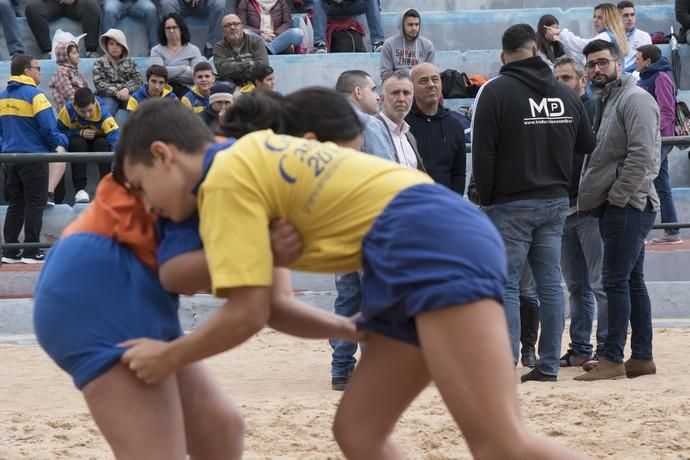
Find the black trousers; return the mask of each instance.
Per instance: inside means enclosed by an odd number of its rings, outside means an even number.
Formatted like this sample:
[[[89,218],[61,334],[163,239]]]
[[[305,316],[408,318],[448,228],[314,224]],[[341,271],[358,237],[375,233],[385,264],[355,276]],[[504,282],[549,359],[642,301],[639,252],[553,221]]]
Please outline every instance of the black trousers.
[[[83,31],[87,34],[85,38],[85,44],[87,51],[98,51],[98,44],[101,10],[99,0],[77,0],[71,5],[60,4],[57,0],[29,0],[25,12],[28,24],[42,52],[51,52],[52,44],[49,29],[49,22],[65,17],[81,22]]]
[[[82,137],[76,136],[69,139],[68,151],[73,152],[107,152],[111,150],[107,141],[104,137],[97,138],[93,140],[88,140]],[[85,190],[87,186],[87,167],[88,163],[84,162],[70,162],[72,182],[75,192],[81,190]],[[55,203],[63,203],[65,195],[64,175],[54,190]],[[111,162],[98,162],[99,173],[101,178],[110,172],[112,167]]]
[[[24,242],[39,242],[42,225],[43,213],[47,199],[48,175],[48,163],[17,163],[4,165],[6,175],[5,178],[6,184],[5,188],[8,205],[4,226],[4,238],[6,243],[18,243],[20,232],[24,227]],[[20,251],[15,249],[4,249],[4,256],[14,258],[19,256]],[[33,257],[38,253],[38,249],[26,249],[22,252],[24,257]]]

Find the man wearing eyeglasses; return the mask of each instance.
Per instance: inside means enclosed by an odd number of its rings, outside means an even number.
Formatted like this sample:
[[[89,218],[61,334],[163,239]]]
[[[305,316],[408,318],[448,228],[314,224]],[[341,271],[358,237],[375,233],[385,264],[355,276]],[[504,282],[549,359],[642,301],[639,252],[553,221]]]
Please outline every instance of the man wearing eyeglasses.
[[[262,38],[256,35],[245,34],[243,24],[238,16],[234,14],[228,14],[222,20],[223,40],[215,45],[213,51],[214,64],[220,80],[228,80],[233,82],[236,86],[240,87],[250,82],[251,73],[255,65],[259,63],[269,65],[267,51]]]
[[[622,60],[616,44],[601,40],[594,40],[583,49],[589,79],[601,95],[593,122],[598,144],[585,162],[578,192],[578,210],[599,216],[599,225],[604,244],[603,283],[608,302],[608,334],[597,364],[592,370],[575,378],[584,381],[627,378],[656,373],[652,352],[652,333],[651,306],[644,278],[645,239],[652,227],[659,207],[659,200],[653,184],[660,168],[660,113],[657,103],[649,93],[637,86],[634,77],[622,73]],[[623,363],[629,322],[632,328],[632,358]]]
[[[6,89],[0,93],[0,131],[1,151],[7,153],[59,152],[63,154],[68,143],[67,137],[58,131],[56,118],[52,107],[45,94],[36,87],[40,84],[41,70],[37,60],[32,56],[21,54],[14,57],[11,63],[11,74]],[[5,165],[5,174],[8,208],[4,225],[4,238],[7,243],[18,243],[18,238],[23,226],[26,244],[39,242],[43,213],[48,197],[48,164],[44,162],[36,163],[12,163]],[[43,255],[36,248],[21,250],[4,248],[1,263],[39,263],[43,261]]]

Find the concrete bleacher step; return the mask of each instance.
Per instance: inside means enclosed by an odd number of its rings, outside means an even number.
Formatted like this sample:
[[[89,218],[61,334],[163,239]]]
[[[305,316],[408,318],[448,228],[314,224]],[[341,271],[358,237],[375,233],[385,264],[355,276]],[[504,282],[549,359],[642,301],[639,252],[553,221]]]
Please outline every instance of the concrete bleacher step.
[[[456,11],[486,9],[509,9],[532,8],[560,7],[565,3],[561,0],[424,0],[421,2],[417,0],[380,0],[381,8],[383,12],[401,12],[406,9],[413,8],[422,11]],[[667,0],[637,0],[634,2],[636,6],[649,5],[666,5],[674,3]],[[569,0],[567,3],[568,7],[591,7],[596,3],[589,0]]]
[[[437,50],[495,49],[500,47],[501,34],[509,25],[517,23],[528,23],[536,26],[540,16],[544,14],[552,14],[560,19],[562,25],[583,36],[590,36],[592,32],[592,7],[567,4],[568,8],[564,8],[560,5],[546,8],[526,2],[525,7],[502,7],[494,9],[447,9],[433,10],[430,6],[420,9],[422,16],[422,33],[433,41]],[[637,9],[638,27],[649,32],[660,30],[668,32],[671,25],[675,25],[674,5],[668,1],[662,4],[640,5]],[[126,16],[117,26],[126,33],[131,54],[135,56],[146,56],[148,51],[145,27],[143,22]],[[186,19],[190,29],[192,42],[202,49],[206,41],[208,30],[208,18],[190,17]],[[381,18],[385,36],[389,37],[398,32],[400,21],[399,10],[382,13]],[[37,54],[39,50],[24,18],[19,18],[20,32],[28,53]],[[64,17],[50,24],[51,35],[58,28],[77,35],[81,33],[81,25],[77,22]],[[7,47],[0,47],[0,59],[7,59]],[[510,1],[503,4],[510,5]]]

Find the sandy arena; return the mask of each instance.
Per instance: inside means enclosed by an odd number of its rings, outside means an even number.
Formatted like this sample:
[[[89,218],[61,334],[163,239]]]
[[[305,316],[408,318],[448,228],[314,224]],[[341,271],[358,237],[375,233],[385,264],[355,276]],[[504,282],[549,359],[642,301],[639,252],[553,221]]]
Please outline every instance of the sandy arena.
[[[524,414],[532,430],[584,451],[596,458],[619,459],[690,459],[690,359],[687,352],[690,341],[690,329],[655,329],[655,356],[659,374],[638,379],[587,383],[572,381],[579,369],[563,369],[557,384],[531,382],[518,386]],[[342,457],[331,435],[330,426],[340,394],[331,390],[329,373],[330,351],[327,343],[299,340],[266,330],[240,348],[207,361],[224,387],[242,407],[247,422],[246,459],[338,459]],[[29,459],[111,459],[109,449],[90,417],[82,398],[65,373],[58,369],[38,347],[33,345],[0,345],[0,460]],[[393,435],[411,459],[464,459],[470,456],[458,429],[448,414],[434,387],[426,390],[406,413]],[[526,372],[519,367],[515,375]],[[563,342],[567,346],[567,332]]]

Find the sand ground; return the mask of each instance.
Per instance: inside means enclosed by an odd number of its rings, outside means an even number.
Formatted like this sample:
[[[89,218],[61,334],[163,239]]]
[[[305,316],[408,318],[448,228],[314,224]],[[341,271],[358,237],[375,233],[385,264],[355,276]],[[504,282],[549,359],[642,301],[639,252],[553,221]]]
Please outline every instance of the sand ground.
[[[584,451],[596,458],[623,459],[690,459],[690,384],[689,329],[655,329],[655,354],[659,374],[636,379],[588,383],[572,381],[577,369],[563,369],[557,383],[531,383],[518,386],[523,412],[532,430]],[[331,390],[329,373],[330,351],[327,343],[299,340],[266,330],[238,349],[209,360],[209,365],[224,387],[242,407],[247,422],[246,459],[342,459],[330,431],[330,425],[340,394]],[[67,375],[57,368],[36,345],[0,345],[0,459],[111,459],[109,449],[89,415],[80,393],[75,389]],[[433,460],[470,458],[462,437],[446,410],[435,388],[429,387],[406,413],[393,434],[410,458]],[[525,372],[518,367],[516,375]]]

